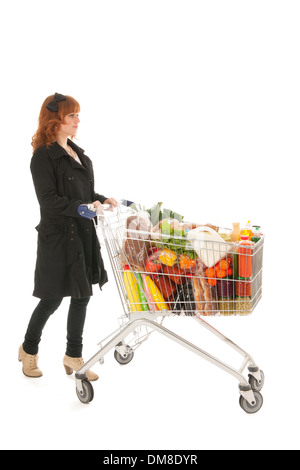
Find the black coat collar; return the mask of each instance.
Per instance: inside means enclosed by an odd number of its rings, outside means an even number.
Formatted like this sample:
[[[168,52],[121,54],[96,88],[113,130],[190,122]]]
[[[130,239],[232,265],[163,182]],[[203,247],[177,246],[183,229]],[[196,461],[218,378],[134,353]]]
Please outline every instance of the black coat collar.
[[[54,142],[48,149],[49,154],[52,159],[56,159],[66,155],[68,156],[69,155],[63,147],[58,144],[58,142]],[[80,156],[84,154],[84,150],[75,144],[72,140],[68,139],[68,145]]]

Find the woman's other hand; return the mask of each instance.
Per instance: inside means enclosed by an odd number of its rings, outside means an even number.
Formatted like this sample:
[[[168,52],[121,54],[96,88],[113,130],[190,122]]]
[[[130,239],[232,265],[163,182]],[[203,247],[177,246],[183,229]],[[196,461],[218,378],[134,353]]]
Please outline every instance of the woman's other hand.
[[[112,198],[109,198],[105,200],[104,203],[105,204],[109,204],[113,206],[114,207],[116,207],[118,203],[117,203],[116,199]]]
[[[118,204],[116,200],[113,198],[108,198],[101,204],[98,200],[93,202],[93,206],[96,208],[97,212],[103,215],[104,209],[103,204],[107,204],[111,206],[113,206],[108,210],[113,210],[117,205]]]

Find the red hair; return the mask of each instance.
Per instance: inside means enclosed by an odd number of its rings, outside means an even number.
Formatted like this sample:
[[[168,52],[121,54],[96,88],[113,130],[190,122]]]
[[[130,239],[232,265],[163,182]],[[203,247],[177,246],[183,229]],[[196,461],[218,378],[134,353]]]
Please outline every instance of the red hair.
[[[32,139],[31,144],[34,152],[38,148],[43,145],[49,146],[56,141],[56,131],[60,125],[63,121],[65,116],[72,113],[76,113],[80,112],[80,106],[78,102],[73,98],[71,96],[67,96],[65,101],[58,102],[58,112],[54,112],[47,109],[46,107],[49,103],[53,101],[54,95],[50,95],[50,96],[46,98],[41,108],[38,123],[38,128]]]

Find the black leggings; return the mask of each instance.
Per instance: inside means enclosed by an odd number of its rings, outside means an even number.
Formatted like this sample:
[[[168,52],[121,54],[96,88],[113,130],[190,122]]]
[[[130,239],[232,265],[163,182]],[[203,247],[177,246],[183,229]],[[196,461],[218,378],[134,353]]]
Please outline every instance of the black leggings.
[[[27,354],[34,355],[38,354],[38,346],[41,339],[42,332],[49,318],[57,309],[60,305],[63,299],[59,298],[60,299],[41,299],[33,313],[29,322],[23,345],[23,349]],[[73,357],[82,357],[82,339],[87,307],[90,297],[77,299],[71,298],[68,315],[67,326],[67,344],[66,355]]]

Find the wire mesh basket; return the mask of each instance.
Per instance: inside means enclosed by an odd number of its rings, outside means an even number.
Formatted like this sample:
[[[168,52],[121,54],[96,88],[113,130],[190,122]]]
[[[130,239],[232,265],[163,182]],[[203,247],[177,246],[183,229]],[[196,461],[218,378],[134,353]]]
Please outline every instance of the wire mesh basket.
[[[252,313],[262,296],[262,275],[264,236],[257,242],[245,246],[227,241],[220,234],[226,235],[227,229],[218,229],[219,233],[210,226],[198,226],[189,223],[181,224],[174,220],[161,221],[158,228],[153,227],[147,215],[127,209],[120,209],[109,217],[101,218],[102,230],[125,313],[129,317],[133,315],[138,316],[191,315],[212,316],[248,315]]]

